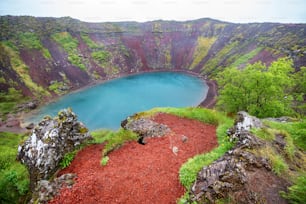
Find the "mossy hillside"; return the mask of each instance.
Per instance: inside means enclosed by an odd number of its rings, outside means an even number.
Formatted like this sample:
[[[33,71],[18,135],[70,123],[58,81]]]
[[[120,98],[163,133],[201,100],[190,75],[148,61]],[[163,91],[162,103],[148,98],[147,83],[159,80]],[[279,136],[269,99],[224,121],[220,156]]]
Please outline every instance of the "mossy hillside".
[[[16,48],[12,43],[5,41],[7,42],[0,42],[0,46],[2,47],[4,52],[8,55],[10,59],[10,63],[14,71],[18,74],[20,78],[24,83],[32,92],[35,96],[39,98],[42,96],[49,96],[50,94],[49,92],[39,85],[34,82],[33,81],[31,77],[29,72],[29,68],[22,60],[19,55],[19,51]]]
[[[81,70],[86,71],[86,67],[84,63],[84,59],[83,59],[78,51],[78,47],[79,41],[75,38],[72,37],[70,33],[66,32],[62,32],[60,33],[56,33],[51,36],[54,41],[55,41],[67,52],[68,56],[68,60],[71,64],[76,66],[80,68]]]
[[[1,151],[0,158],[0,203],[6,204],[13,203],[23,203],[23,201],[28,192],[29,188],[29,177],[28,172],[25,166],[16,161],[17,151],[18,144],[26,137],[26,135],[10,133],[8,132],[0,132],[0,153]]]
[[[122,49],[118,51],[119,50],[115,50],[112,52],[108,51],[104,45],[100,42],[98,43],[92,40],[88,34],[82,33],[81,38],[86,44],[90,49],[90,55],[94,62],[102,68],[106,74],[110,76],[119,73],[119,68],[115,65],[112,63],[112,59],[117,55],[119,56],[121,54],[125,55],[129,55],[125,49],[124,51],[125,47],[121,44]],[[95,75],[94,78],[98,78]]]
[[[189,68],[190,69],[194,69],[204,58],[206,56],[212,45],[216,40],[218,38],[214,37],[209,38],[200,36],[201,37],[198,37],[195,49],[193,56],[193,60]]]
[[[213,73],[217,67],[219,67],[220,62],[224,61],[226,57],[226,56],[230,56],[230,54],[233,50],[235,48],[239,45],[239,42],[237,41],[231,42],[233,43],[228,44],[221,49],[214,57],[209,59],[206,63],[204,67],[202,68],[201,73],[204,74],[213,74]]]
[[[257,48],[256,48],[249,52],[240,56],[239,57],[239,58],[235,60],[235,61],[231,66],[235,67],[239,67],[247,64],[249,61],[250,60],[258,54],[263,48],[259,47]]]
[[[27,49],[36,49],[41,51],[43,55],[46,59],[51,59],[51,55],[48,49],[45,48],[42,44],[40,40],[36,34],[32,32],[26,32],[24,33],[20,33],[18,37],[19,43],[18,47],[20,48]]]
[[[11,113],[15,112],[17,104],[24,102],[28,100],[28,98],[23,96],[21,92],[22,91],[17,91],[17,90],[13,88],[9,88],[8,92],[0,92],[0,117],[3,117],[8,114]]]
[[[96,49],[103,48],[103,45],[100,45],[96,43],[90,38],[88,34],[82,33],[81,32],[81,36],[80,34],[82,40],[86,43],[88,47],[92,49]]]

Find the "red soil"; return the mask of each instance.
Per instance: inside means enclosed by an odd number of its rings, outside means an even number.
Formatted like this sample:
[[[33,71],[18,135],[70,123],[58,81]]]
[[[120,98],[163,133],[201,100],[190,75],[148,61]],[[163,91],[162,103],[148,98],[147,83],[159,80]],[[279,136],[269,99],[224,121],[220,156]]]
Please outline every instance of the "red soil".
[[[88,204],[93,203],[164,203],[176,203],[176,200],[184,194],[184,188],[179,181],[179,169],[184,162],[189,158],[197,154],[209,151],[217,145],[215,126],[204,124],[198,121],[194,120],[180,118],[172,115],[162,113],[154,116],[154,121],[168,125],[171,128],[172,132],[161,138],[149,138],[146,145],[141,145],[136,142],[130,142],[126,144],[119,149],[109,154],[110,159],[106,166],[101,166],[100,163],[103,145],[93,145],[86,148],[79,152],[70,166],[64,170],[59,174],[72,173],[76,173],[77,177],[76,182],[71,189],[62,189],[61,194],[49,203],[84,203]],[[189,137],[186,142],[181,141],[183,135]],[[178,147],[178,153],[173,153],[173,147]]]

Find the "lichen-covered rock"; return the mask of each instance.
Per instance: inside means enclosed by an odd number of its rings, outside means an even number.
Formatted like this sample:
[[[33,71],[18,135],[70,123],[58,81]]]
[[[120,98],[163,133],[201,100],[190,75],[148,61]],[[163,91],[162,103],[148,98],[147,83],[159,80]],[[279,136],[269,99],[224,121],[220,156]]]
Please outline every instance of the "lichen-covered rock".
[[[228,133],[232,140],[235,140],[235,146],[222,157],[208,166],[203,167],[201,171],[198,173],[197,178],[191,189],[190,197],[192,201],[196,201],[199,203],[214,203],[220,198],[224,198],[230,195],[231,198],[235,197],[234,203],[272,203],[271,201],[267,202],[270,195],[266,195],[259,189],[254,189],[253,181],[258,177],[262,179],[269,178],[270,186],[268,187],[264,186],[263,188],[276,189],[275,191],[279,190],[281,187],[277,185],[279,178],[276,177],[271,170],[271,166],[267,158],[257,156],[251,151],[266,145],[264,141],[251,134],[249,131],[251,127],[262,127],[262,124],[260,120],[247,114],[246,112],[239,112],[236,122],[234,127],[229,130]],[[279,196],[272,202],[277,203],[282,203],[282,198]]]
[[[138,143],[142,144],[146,144],[146,138],[151,137],[161,137],[165,135],[167,133],[171,131],[169,127],[166,125],[157,123],[153,121],[148,118],[143,118],[135,119],[132,115],[132,117],[122,121],[121,126],[125,129],[132,131],[139,135]]]
[[[64,187],[71,188],[74,183],[74,178],[77,176],[74,174],[64,174],[59,177],[54,179],[53,181],[43,180],[38,181],[38,183],[36,189],[37,193],[37,197],[33,198],[31,201],[31,203],[46,203],[53,198],[59,193],[60,189]]]
[[[78,145],[91,138],[87,128],[82,123],[77,120],[77,116],[69,109],[64,109],[58,113],[58,117],[53,118],[47,116],[35,127],[30,136],[23,144],[18,147],[18,159],[27,166],[30,174],[30,186],[32,190],[34,190],[39,180],[47,179],[56,172],[59,166],[59,163],[66,153],[74,150]]]
[[[164,135],[171,130],[170,129],[167,125],[157,123],[147,118],[139,118],[141,119],[132,120],[124,124],[123,128],[130,130],[134,132],[143,137],[160,137]]]

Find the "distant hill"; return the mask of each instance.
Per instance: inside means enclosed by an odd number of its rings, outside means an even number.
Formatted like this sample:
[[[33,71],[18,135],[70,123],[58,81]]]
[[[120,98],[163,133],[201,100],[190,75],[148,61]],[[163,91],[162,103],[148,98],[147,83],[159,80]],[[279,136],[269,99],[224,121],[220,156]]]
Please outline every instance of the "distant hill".
[[[182,22],[172,21],[156,21],[141,23],[134,22],[98,23],[86,23],[69,17],[59,18],[39,18],[27,16],[0,16],[0,91],[6,91],[11,87],[21,91],[25,95],[37,98],[64,94],[74,89],[80,88],[97,80],[117,77],[118,75],[153,70],[183,70],[196,72],[204,76],[212,77],[227,66],[244,67],[246,63],[253,63],[257,61],[261,61],[268,64],[280,57],[287,56],[291,57],[297,70],[302,66],[306,66],[306,24],[289,24],[267,23],[238,24],[223,22],[211,19],[202,19]]]

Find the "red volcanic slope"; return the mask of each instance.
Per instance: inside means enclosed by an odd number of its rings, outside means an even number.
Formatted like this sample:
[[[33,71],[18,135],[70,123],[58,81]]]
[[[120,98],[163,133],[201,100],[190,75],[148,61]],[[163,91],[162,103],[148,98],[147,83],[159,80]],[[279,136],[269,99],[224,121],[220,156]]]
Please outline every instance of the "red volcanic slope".
[[[162,113],[154,116],[154,121],[167,125],[171,128],[172,132],[161,138],[155,138],[149,139],[147,145],[141,145],[135,142],[128,143],[119,149],[109,154],[110,160],[106,166],[101,166],[100,163],[103,145],[92,145],[80,151],[70,166],[59,174],[70,173],[76,173],[78,176],[74,185],[71,189],[63,189],[60,195],[50,202],[51,204],[78,203],[90,204],[99,203],[148,203],[152,204],[169,203],[176,203],[176,200],[184,194],[184,187],[179,183],[178,173],[181,166],[187,159],[197,154],[209,151],[217,145],[215,126],[204,124],[198,121],[194,120],[180,118],[172,115]],[[186,142],[181,141],[183,135],[189,137]],[[178,147],[178,153],[173,153],[173,147]]]

